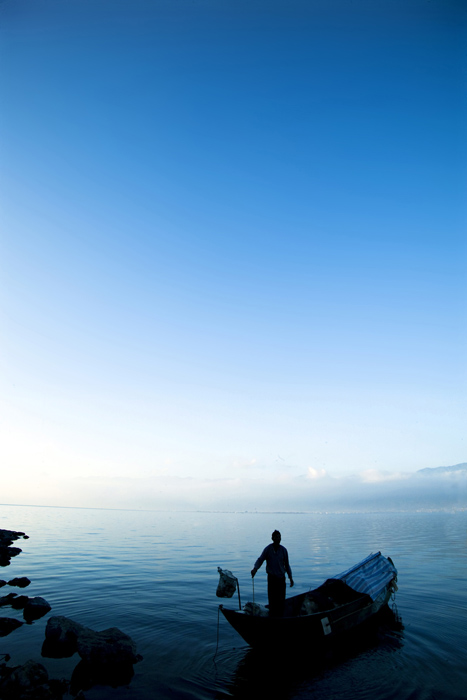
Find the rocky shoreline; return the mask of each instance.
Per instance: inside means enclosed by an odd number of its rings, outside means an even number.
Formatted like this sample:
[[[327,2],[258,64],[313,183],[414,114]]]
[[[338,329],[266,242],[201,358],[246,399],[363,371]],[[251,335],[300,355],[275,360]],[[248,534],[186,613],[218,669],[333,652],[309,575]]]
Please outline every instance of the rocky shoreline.
[[[20,548],[11,546],[13,542],[21,538],[28,539],[26,533],[0,529],[0,566],[4,567],[9,565],[12,557],[19,555],[22,551]]]
[[[48,619],[41,654],[45,658],[67,658],[76,654],[81,658],[69,679],[49,679],[48,672],[43,664],[33,659],[20,666],[8,666],[10,654],[0,654],[0,698],[6,700],[61,700],[68,695],[84,700],[84,692],[95,685],[105,685],[113,687],[128,685],[134,673],[133,665],[143,659],[137,652],[135,643],[130,637],[115,627],[100,631],[95,631],[63,616],[53,616]],[[52,610],[50,604],[40,596],[31,597],[12,592],[0,597],[0,608],[9,607],[15,610],[22,610],[24,622],[13,617],[0,617],[0,638],[9,635],[24,624],[32,624]],[[19,539],[28,539],[26,533],[0,529],[0,567],[9,566],[12,558],[18,556],[22,550],[11,545]],[[24,589],[31,584],[30,579],[24,576],[7,581],[0,578],[0,588],[7,586]]]

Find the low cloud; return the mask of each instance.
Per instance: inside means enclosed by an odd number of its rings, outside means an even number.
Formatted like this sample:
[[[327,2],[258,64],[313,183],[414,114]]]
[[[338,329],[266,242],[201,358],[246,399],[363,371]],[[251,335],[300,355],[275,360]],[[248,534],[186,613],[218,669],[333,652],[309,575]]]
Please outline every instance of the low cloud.
[[[232,465],[234,469],[252,469],[260,467],[257,458],[244,459],[246,458],[238,458],[233,461]]]
[[[402,481],[410,478],[410,474],[403,474],[399,472],[393,473],[385,471],[380,471],[373,469],[362,471],[359,475],[360,480],[364,483],[376,483],[393,482]]]
[[[326,477],[327,473],[325,469],[317,469],[312,467],[308,467],[307,474],[307,478],[313,480],[322,479]]]

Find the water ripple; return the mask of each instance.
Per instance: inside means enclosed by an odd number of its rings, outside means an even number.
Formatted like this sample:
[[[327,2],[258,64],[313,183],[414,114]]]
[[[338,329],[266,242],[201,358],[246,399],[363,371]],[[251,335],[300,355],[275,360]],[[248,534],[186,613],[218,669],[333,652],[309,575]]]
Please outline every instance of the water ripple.
[[[271,695],[286,700],[396,700],[462,700],[467,681],[464,658],[467,597],[465,583],[467,514],[432,513],[327,515],[215,514],[173,514],[6,507],[1,510],[2,527],[26,531],[31,537],[21,545],[24,553],[12,561],[7,577],[26,575],[32,580],[29,595],[43,595],[53,606],[52,614],[63,614],[97,630],[116,625],[133,637],[144,660],[135,666],[135,676],[127,689],[96,688],[86,694],[89,700],[146,700],[234,698],[245,700]],[[392,556],[399,571],[398,611],[403,625],[380,627],[373,637],[321,657],[309,651],[305,658],[281,656],[272,660],[249,649],[223,618],[218,622],[217,565],[230,569],[239,577],[243,602],[252,597],[251,566],[277,526],[283,531],[283,543],[288,547],[297,590],[307,590],[378,548]],[[39,658],[47,617],[12,633],[3,643],[15,664],[34,656]],[[77,658],[46,661],[55,677],[69,676]],[[262,570],[255,579],[255,600],[266,601],[266,578]]]

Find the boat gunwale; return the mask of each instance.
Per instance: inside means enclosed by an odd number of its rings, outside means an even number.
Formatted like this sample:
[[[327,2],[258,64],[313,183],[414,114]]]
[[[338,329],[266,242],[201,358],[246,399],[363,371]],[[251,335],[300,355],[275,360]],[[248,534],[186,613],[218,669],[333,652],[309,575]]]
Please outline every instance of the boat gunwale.
[[[376,601],[373,601],[367,594],[363,594],[358,598],[338,605],[334,607],[306,614],[299,613],[295,615],[285,615],[277,617],[250,614],[243,608],[238,610],[231,608],[225,608],[223,604],[220,604],[219,607],[225,616],[225,611],[233,615],[238,615],[250,619],[279,621],[315,618],[330,617],[335,613],[354,604],[360,603],[363,599],[369,599],[366,605],[360,607],[356,605],[352,611],[343,616],[338,616],[337,619],[342,619],[358,611],[362,611],[375,605]],[[305,598],[309,593],[303,593],[288,599],[289,600],[297,599],[301,597]]]

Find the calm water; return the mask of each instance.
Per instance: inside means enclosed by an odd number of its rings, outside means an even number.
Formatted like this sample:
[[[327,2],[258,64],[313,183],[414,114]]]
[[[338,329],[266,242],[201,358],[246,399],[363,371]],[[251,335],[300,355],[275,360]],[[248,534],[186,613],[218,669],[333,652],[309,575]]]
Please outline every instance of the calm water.
[[[31,539],[16,542],[24,551],[0,572],[0,579],[27,576],[33,581],[25,593],[45,597],[52,606],[51,614],[68,616],[96,630],[116,626],[133,637],[144,660],[135,666],[135,676],[129,686],[116,689],[97,687],[85,693],[88,700],[210,699],[263,697],[271,693],[278,698],[324,700],[343,699],[452,700],[467,699],[467,513],[285,514],[160,513],[0,506],[0,528],[26,531]],[[280,529],[291,560],[297,593],[313,587],[376,550],[392,557],[399,571],[399,591],[395,599],[403,628],[381,627],[377,634],[348,650],[317,659],[313,655],[293,661],[289,657],[266,659],[251,650],[222,617],[218,624],[218,606],[221,601],[215,595],[218,579],[217,566],[230,569],[240,580],[242,603],[252,599],[251,567],[275,528]],[[69,677],[79,658],[56,660],[41,658],[40,652],[48,615],[0,640],[0,652],[9,652],[13,666],[33,657],[45,664],[51,677]],[[264,566],[255,579],[255,601],[267,602]],[[5,608],[1,614],[21,618],[21,614]]]

